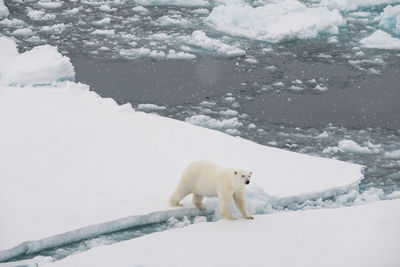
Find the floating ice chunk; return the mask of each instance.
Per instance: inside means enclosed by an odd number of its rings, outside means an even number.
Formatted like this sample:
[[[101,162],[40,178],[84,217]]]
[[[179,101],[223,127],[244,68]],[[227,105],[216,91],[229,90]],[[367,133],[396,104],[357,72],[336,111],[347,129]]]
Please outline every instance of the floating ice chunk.
[[[333,43],[331,44],[335,43],[338,43],[338,40],[336,36],[332,36],[328,38],[327,41],[329,43]]]
[[[132,11],[140,13],[148,13],[149,11],[148,9],[142,6],[135,6],[137,7],[133,7],[132,10]]]
[[[362,47],[376,49],[377,49],[400,50],[400,39],[392,37],[391,35],[381,30],[378,30],[368,37],[365,38],[361,40],[360,41]]]
[[[26,10],[27,10],[27,15],[31,20],[38,21],[54,20],[56,17],[56,15],[52,14],[48,14],[43,11],[37,10],[32,9],[28,7]]]
[[[80,12],[81,8],[71,8],[73,9],[65,10],[63,12],[64,15],[69,15],[67,16],[78,14]]]
[[[286,0],[273,3],[269,3],[259,7],[254,8],[247,4],[227,5],[219,6],[214,8],[206,20],[209,24],[217,30],[235,36],[241,36],[253,39],[276,42],[286,39],[303,39],[316,37],[319,33],[338,34],[338,26],[345,25],[345,21],[337,10],[331,11],[324,7],[310,8],[297,1],[291,0]]]
[[[34,32],[29,28],[21,28],[23,29],[18,29],[12,32],[12,35],[17,36],[30,36],[36,33]]]
[[[272,85],[278,87],[282,87],[286,85],[282,82],[278,82],[280,81],[276,82]]]
[[[295,85],[291,85],[288,89],[292,91],[303,91],[304,89],[305,88]]]
[[[326,91],[329,89],[327,87],[322,84],[318,84],[312,89],[319,91]]]
[[[155,23],[160,26],[175,26],[177,25],[185,27],[189,26],[191,24],[189,20],[183,19],[175,19],[170,17],[166,15],[165,15],[157,19]]]
[[[159,40],[166,40],[170,38],[170,36],[165,33],[156,33],[148,37],[152,38],[150,39]]]
[[[384,157],[392,159],[400,159],[400,150],[393,150],[395,151],[386,152],[384,153]]]
[[[165,110],[166,108],[165,106],[161,106],[153,104],[139,104],[137,107],[138,110],[149,111],[154,111]]]
[[[96,21],[93,22],[94,25],[101,26],[107,25],[111,23],[111,18],[107,17],[108,18],[104,18],[100,20]]]
[[[243,125],[236,117],[228,119],[217,120],[206,115],[195,115],[185,119],[185,121],[195,125],[203,126],[204,127],[214,129],[232,129],[240,127]]]
[[[235,129],[226,129],[225,132],[226,133],[230,135],[232,135],[237,136],[241,134],[241,132],[239,130]]]
[[[192,54],[184,52],[176,52],[175,50],[171,49],[168,51],[167,58],[172,59],[194,59],[197,57],[193,54]]]
[[[0,25],[6,26],[9,27],[19,27],[24,26],[27,24],[23,21],[15,18],[11,19],[12,20],[5,18],[7,19],[5,19],[1,21],[0,20]]]
[[[378,151],[373,147],[363,147],[351,140],[343,140],[338,142],[338,147],[341,152],[346,152],[358,154],[371,154]]]
[[[365,7],[369,7],[386,4],[400,3],[400,1],[398,0],[321,0],[320,3],[322,5],[332,9],[337,9],[346,11],[350,11],[359,9]]]
[[[189,45],[201,48],[210,51],[214,52],[219,55],[228,56],[238,56],[245,55],[245,51],[236,47],[229,45],[226,44],[217,39],[213,39],[207,36],[204,32],[200,30],[197,30],[193,32],[191,36],[182,37],[181,40]]]
[[[327,131],[323,131],[322,133],[314,137],[320,139],[326,138],[330,135],[329,134]]]
[[[57,24],[50,26],[43,26],[40,31],[51,33],[60,33],[64,31],[67,27],[68,26],[63,23],[59,23],[61,24]]]
[[[208,15],[210,11],[208,9],[202,8],[200,8],[198,9],[191,10],[193,11],[191,12],[195,14]]]
[[[141,47],[141,48],[134,49],[136,48],[123,50],[120,51],[120,55],[129,58],[131,58],[148,57],[161,59],[159,58],[165,58],[166,56],[164,51],[152,50],[148,48]]]
[[[104,4],[102,4],[99,8],[100,11],[107,12],[112,12],[117,10],[117,8],[112,8],[108,5]]]
[[[63,3],[62,1],[52,1],[44,0],[40,0],[37,4],[39,8],[56,9],[62,7]]]
[[[251,64],[257,64],[258,62],[258,60],[256,58],[249,56],[245,58],[244,62]]]
[[[400,5],[396,6],[392,6],[388,5],[380,15],[379,20],[379,26],[393,33],[394,34],[400,35]]]
[[[229,110],[224,110],[219,112],[219,114],[220,114],[224,116],[232,116],[230,117],[237,116],[238,114],[238,112],[237,111],[228,109]]]
[[[0,0],[0,19],[8,16],[9,15],[9,11],[7,7],[5,5],[3,0]]]
[[[140,48],[134,49],[136,48],[123,50],[120,51],[120,55],[127,57],[134,58],[149,56],[151,52],[151,49],[143,47]]]
[[[172,0],[135,0],[135,2],[141,5],[146,6],[178,6],[199,7],[203,7],[210,6],[209,2],[205,0]]]
[[[159,59],[167,57],[166,56],[166,55],[164,51],[154,50],[152,50],[150,54],[150,57],[153,58],[159,58]]]
[[[101,35],[108,36],[113,35],[115,34],[115,30],[113,29],[109,29],[103,30],[97,29],[92,32],[90,33],[93,35]]]
[[[0,56],[2,60],[0,62],[0,82],[8,84],[38,84],[55,82],[55,81],[68,79],[73,80],[75,75],[72,65],[69,59],[58,52],[57,48],[47,45],[35,47],[31,50],[20,54],[18,54],[15,42],[8,38],[4,37],[0,37]]]

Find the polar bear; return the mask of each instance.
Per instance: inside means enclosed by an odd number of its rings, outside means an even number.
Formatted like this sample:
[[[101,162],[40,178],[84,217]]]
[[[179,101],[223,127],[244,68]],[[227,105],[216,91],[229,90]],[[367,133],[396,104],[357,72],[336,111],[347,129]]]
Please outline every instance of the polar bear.
[[[204,197],[213,197],[218,196],[219,200],[219,211],[225,219],[232,220],[237,220],[233,216],[230,208],[232,200],[234,199],[236,206],[243,216],[243,218],[250,219],[254,219],[254,217],[249,214],[247,207],[245,193],[245,184],[249,184],[250,182],[252,172],[248,171],[221,167],[213,163],[206,161],[197,161],[190,164],[185,170],[175,190],[170,199],[170,206],[184,206],[179,203],[183,198],[192,193],[193,193],[192,203],[200,210],[205,210],[205,206],[202,202]]]

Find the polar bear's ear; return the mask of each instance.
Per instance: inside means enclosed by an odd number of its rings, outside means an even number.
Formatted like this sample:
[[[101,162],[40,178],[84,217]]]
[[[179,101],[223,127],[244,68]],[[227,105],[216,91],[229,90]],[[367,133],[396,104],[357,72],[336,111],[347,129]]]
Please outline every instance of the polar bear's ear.
[[[237,175],[237,171],[234,171],[234,174]]]

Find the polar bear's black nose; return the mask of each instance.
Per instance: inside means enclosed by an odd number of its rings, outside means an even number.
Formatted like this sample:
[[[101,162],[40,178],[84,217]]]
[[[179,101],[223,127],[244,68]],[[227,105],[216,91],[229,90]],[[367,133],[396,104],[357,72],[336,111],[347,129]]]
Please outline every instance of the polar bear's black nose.
[[[251,182],[248,180],[247,179],[245,183],[248,184]]]

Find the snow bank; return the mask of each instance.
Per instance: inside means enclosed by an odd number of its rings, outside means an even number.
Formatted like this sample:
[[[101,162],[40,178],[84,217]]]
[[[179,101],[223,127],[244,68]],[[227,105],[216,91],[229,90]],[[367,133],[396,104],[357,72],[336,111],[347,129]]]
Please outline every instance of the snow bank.
[[[400,39],[392,37],[391,35],[381,30],[377,30],[371,35],[361,40],[360,41],[362,47],[376,49],[380,49],[399,50],[400,48]]]
[[[286,0],[280,2],[270,3],[254,8],[247,4],[224,5],[214,8],[206,20],[209,24],[217,30],[232,35],[245,37],[253,39],[276,42],[286,39],[304,39],[317,37],[320,33],[329,34],[338,34],[338,26],[344,25],[345,21],[337,10],[331,11],[324,7],[309,8],[297,1],[291,0]]]
[[[379,26],[393,33],[394,34],[400,35],[400,5],[396,6],[392,6],[388,5],[380,15],[379,20]]]
[[[264,146],[218,132],[171,119],[133,111],[129,104],[120,106],[112,99],[102,98],[90,91],[88,86],[67,81],[41,86],[10,86],[0,83],[0,125],[5,125],[0,132],[0,204],[0,213],[5,220],[0,220],[0,261],[22,253],[33,252],[97,235],[152,222],[160,222],[171,216],[197,215],[202,213],[192,208],[189,197],[183,201],[187,209],[168,207],[168,199],[186,165],[195,160],[206,159],[227,167],[234,167],[252,170],[254,174],[254,181],[248,189],[249,202],[288,202],[338,194],[354,188],[362,178],[362,166],[334,160],[309,156]],[[63,59],[69,74],[74,74],[69,61],[60,55],[51,62],[47,62],[48,54],[57,52],[54,48],[43,46],[47,54],[40,58],[53,69],[39,68],[40,72],[22,77],[31,82],[48,82],[57,80],[53,74],[58,65],[53,63]],[[19,55],[13,42],[3,37],[0,57],[17,59],[22,72],[33,63],[30,56]],[[8,83],[19,83],[21,71],[16,76],[6,75]],[[25,53],[32,53],[41,47],[37,47]],[[14,66],[12,61],[8,66]]]
[[[236,47],[226,44],[216,39],[213,39],[207,36],[204,32],[200,30],[195,30],[191,36],[182,37],[181,40],[186,43],[192,46],[198,47],[215,53],[219,55],[232,57],[237,56],[246,55],[245,51]]]
[[[7,7],[5,5],[3,0],[0,0],[0,19],[1,19],[8,16],[9,15],[9,11]]]
[[[72,266],[76,267],[83,266],[116,266],[120,267],[129,266],[189,266],[223,266],[272,266],[276,267],[283,266],[324,266],[328,267],[347,266],[382,266],[393,267],[398,266],[400,259],[398,251],[400,244],[400,230],[398,226],[400,222],[400,200],[375,202],[371,204],[338,209],[330,209],[290,212],[256,216],[255,221],[220,221],[213,223],[201,223],[192,225],[185,228],[156,233],[135,239],[114,244],[110,246],[97,247],[77,255],[71,256],[48,266],[55,267]]]
[[[362,8],[371,7],[380,5],[389,4],[400,3],[400,0],[324,0],[320,1],[321,6],[322,5],[328,7],[332,9],[337,9],[345,11],[349,11],[356,10]]]
[[[29,51],[19,54],[15,42],[7,37],[0,37],[0,58],[2,59],[0,62],[0,82],[8,84],[38,84],[49,83],[60,80],[74,80],[74,70],[69,58],[61,55],[56,48],[48,45],[38,46]]]

